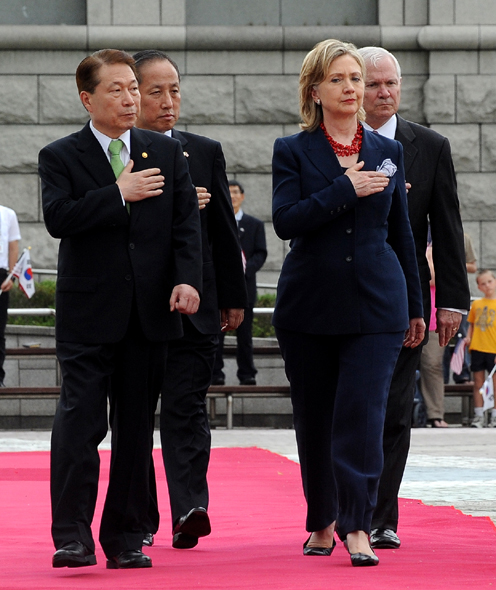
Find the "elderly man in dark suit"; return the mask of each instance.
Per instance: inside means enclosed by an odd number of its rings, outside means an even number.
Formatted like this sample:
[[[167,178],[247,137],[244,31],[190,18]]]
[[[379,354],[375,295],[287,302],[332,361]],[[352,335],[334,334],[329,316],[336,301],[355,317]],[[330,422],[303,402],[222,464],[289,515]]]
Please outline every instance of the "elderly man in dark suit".
[[[56,550],[53,559],[53,567],[81,567],[97,563],[91,527],[97,495],[99,468],[98,445],[107,433],[107,396],[111,402],[112,449],[109,484],[99,533],[109,569],[152,567],[151,559],[142,553],[142,523],[147,514],[149,469],[152,448],[153,416],[162,382],[168,340],[182,336],[181,314],[196,313],[201,287],[201,239],[197,200],[180,142],[133,128],[141,104],[133,58],[124,52],[107,48],[82,60],[75,75],[82,102],[92,120],[80,131],[44,147],[39,157],[44,219],[49,233],[60,240],[57,288],[57,356],[60,363],[63,381],[52,433],[51,471],[52,533]]]
[[[430,274],[426,256],[428,223],[431,228],[436,285],[437,329],[440,346],[445,346],[457,331],[463,314],[470,307],[470,297],[466,274],[462,223],[460,217],[455,174],[448,140],[434,131],[403,119],[397,115],[401,93],[401,70],[396,58],[383,48],[367,47],[359,50],[366,63],[367,73],[363,107],[366,112],[365,128],[397,140],[403,145],[410,220],[415,242],[417,259],[424,300],[424,315],[427,325],[430,317]],[[419,364],[422,346],[415,348],[403,348],[397,362],[389,394],[384,433],[384,468],[381,476],[378,501],[372,523],[371,546],[375,548],[399,548],[400,540],[397,534],[398,518],[398,494],[407,458],[409,448],[416,370]]]
[[[253,216],[244,213],[241,206],[245,198],[244,187],[237,180],[229,180],[229,186],[230,194],[237,223],[241,246],[243,253],[245,268],[245,277],[248,294],[248,305],[245,311],[245,319],[236,332],[237,344],[237,376],[241,385],[256,385],[256,375],[257,371],[254,364],[252,336],[253,324],[253,309],[256,303],[257,292],[256,283],[256,274],[263,265],[267,257],[267,252],[265,230],[263,222]],[[224,339],[222,334],[214,367],[213,383],[222,385],[225,381],[225,376],[222,370],[224,365],[223,360],[223,347]]]
[[[138,127],[170,135],[179,141],[188,162],[190,175],[198,193],[202,236],[203,277],[202,298],[197,315],[183,317],[184,336],[169,345],[167,365],[162,390],[160,426],[163,458],[167,477],[172,517],[173,548],[184,549],[196,546],[199,537],[209,535],[211,528],[207,510],[209,501],[207,478],[211,439],[206,406],[206,395],[211,382],[213,365],[221,331],[237,329],[243,319],[243,310],[246,306],[246,289],[244,281],[241,252],[226,178],[224,157],[221,144],[208,138],[174,129],[180,113],[180,74],[177,66],[165,53],[154,50],[145,50],[134,55],[136,62],[142,99]],[[152,498],[148,522],[144,522],[145,544],[151,544],[159,523],[154,471],[151,475]]]

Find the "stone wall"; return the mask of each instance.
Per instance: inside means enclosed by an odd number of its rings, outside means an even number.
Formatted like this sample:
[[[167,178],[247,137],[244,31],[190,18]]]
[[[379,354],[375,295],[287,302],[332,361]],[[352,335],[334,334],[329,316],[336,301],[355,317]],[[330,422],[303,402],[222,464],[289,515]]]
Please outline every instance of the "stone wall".
[[[128,0],[87,0],[87,26],[0,26],[0,202],[17,210],[22,226],[22,246],[31,245],[33,265],[39,268],[54,268],[58,243],[48,236],[43,226],[37,173],[37,153],[46,143],[80,128],[87,118],[77,96],[74,73],[78,63],[90,52],[110,45],[132,51],[153,47],[168,51],[177,62],[183,74],[181,128],[221,140],[226,156],[229,176],[238,178],[246,187],[245,211],[265,220],[269,251],[268,260],[259,275],[259,281],[275,283],[288,246],[276,237],[271,226],[271,155],[274,138],[298,131],[297,84],[302,58],[317,41],[333,36],[362,45],[383,45],[396,54],[403,68],[402,116],[430,126],[450,138],[458,177],[461,209],[466,231],[472,235],[480,266],[496,269],[496,200],[492,191],[496,173],[496,5],[495,0],[378,0],[378,26],[186,26],[186,0],[142,0],[139,4]]]

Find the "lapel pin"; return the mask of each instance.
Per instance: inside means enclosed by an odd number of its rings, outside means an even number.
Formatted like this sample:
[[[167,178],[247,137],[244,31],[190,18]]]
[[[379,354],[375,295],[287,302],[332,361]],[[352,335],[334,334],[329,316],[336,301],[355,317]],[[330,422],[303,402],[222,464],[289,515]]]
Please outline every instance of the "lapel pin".
[[[188,152],[184,151],[183,154],[187,159],[189,156]]]
[[[142,155],[143,158],[148,158],[148,154],[145,152],[143,152]]]

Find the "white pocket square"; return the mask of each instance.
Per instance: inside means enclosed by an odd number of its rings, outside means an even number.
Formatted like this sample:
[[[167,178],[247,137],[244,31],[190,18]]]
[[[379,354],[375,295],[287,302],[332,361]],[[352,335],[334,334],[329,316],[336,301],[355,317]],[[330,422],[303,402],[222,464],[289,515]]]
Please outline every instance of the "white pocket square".
[[[376,168],[376,171],[383,173],[385,176],[390,177],[394,176],[397,170],[397,166],[390,160],[392,159],[387,159],[383,161],[381,165]]]

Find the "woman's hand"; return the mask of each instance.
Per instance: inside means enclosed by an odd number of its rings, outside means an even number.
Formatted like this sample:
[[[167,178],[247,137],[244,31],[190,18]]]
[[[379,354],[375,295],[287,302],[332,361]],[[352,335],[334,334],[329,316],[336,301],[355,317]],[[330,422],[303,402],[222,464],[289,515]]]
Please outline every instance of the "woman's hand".
[[[382,172],[368,171],[361,171],[364,165],[364,161],[361,161],[350,167],[349,167],[345,173],[350,179],[358,197],[365,197],[382,191],[388,186],[389,180]]]
[[[424,319],[420,317],[421,318],[416,318],[410,319],[409,324],[409,328],[406,332],[404,341],[402,345],[408,348],[414,348],[418,346],[423,340],[425,335],[425,324]]]

